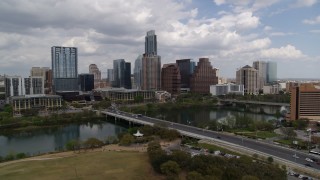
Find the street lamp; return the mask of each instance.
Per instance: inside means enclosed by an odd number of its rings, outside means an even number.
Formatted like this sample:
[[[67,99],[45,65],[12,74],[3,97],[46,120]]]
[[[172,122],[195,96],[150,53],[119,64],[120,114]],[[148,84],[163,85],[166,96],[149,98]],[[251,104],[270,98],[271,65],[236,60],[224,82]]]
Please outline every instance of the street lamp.
[[[294,155],[295,161],[296,162],[297,156],[296,152],[297,154],[298,141],[293,141],[293,144],[297,145],[296,146],[296,150]]]

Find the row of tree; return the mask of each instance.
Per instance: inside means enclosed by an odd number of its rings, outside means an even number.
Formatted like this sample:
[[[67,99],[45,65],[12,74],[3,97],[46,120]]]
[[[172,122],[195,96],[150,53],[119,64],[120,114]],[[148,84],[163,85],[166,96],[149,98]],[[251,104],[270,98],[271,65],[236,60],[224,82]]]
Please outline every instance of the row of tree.
[[[271,163],[267,163],[258,161],[252,161],[252,159],[244,156],[239,159],[233,158],[228,159],[223,157],[207,155],[199,155],[191,157],[189,153],[182,151],[175,151],[169,155],[163,150],[158,142],[150,142],[148,146],[148,154],[151,164],[155,171],[161,173],[165,175],[170,179],[178,179],[178,178],[182,171],[186,173],[186,178],[189,180],[222,179],[227,179],[225,180],[234,179],[286,179],[286,173],[285,169],[282,169]]]

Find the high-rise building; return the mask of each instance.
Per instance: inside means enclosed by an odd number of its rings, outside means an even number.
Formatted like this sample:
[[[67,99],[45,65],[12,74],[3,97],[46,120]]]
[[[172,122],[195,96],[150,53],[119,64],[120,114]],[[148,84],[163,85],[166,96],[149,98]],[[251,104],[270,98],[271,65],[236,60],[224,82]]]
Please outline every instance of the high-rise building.
[[[258,85],[257,85],[259,89],[263,89],[263,86],[266,85],[267,81],[267,62],[263,61],[254,61],[253,64],[253,68],[255,68],[258,72]]]
[[[82,91],[92,91],[93,88],[94,90],[94,74],[88,73],[90,74],[79,74],[79,84],[80,88],[78,88]]]
[[[145,54],[147,55],[156,56],[157,54],[157,37],[155,33],[155,30],[151,30],[147,32],[147,34],[145,38]]]
[[[177,64],[175,63],[171,63],[173,64],[164,64],[162,69],[161,76],[161,89],[170,93],[173,95],[177,95],[180,94],[180,88],[181,78],[179,68]]]
[[[117,88],[123,87],[127,89],[131,89],[131,63],[129,62],[125,62],[125,60],[123,59],[118,59],[113,61],[113,68],[114,80],[112,84],[113,87],[119,87]]]
[[[144,56],[142,59],[142,74],[141,89],[144,90],[160,90],[161,88],[161,60],[160,56],[148,56],[144,55]]]
[[[145,53],[142,58],[141,78],[141,82],[140,82],[142,91],[143,90],[160,90],[161,88],[161,57],[157,55],[157,40],[154,29],[152,30],[147,32],[147,34],[145,38]]]
[[[109,85],[112,85],[112,83],[114,80],[114,73],[113,69],[107,69],[108,79]]]
[[[32,67],[31,71],[30,72],[30,76],[33,77],[43,77],[44,89],[44,93],[47,94],[51,94],[52,92],[52,70],[48,67]]]
[[[276,62],[268,61],[267,64],[267,83],[271,83],[277,81],[277,64]]]
[[[216,75],[216,70],[212,67],[210,62],[208,58],[200,58],[198,63],[196,67],[195,68],[194,72],[192,75],[190,82],[190,88],[191,92],[199,93],[204,94],[209,94],[210,92],[210,85],[213,85],[218,84],[218,78]]]
[[[258,71],[254,68],[253,68],[248,65],[245,66],[240,69],[236,71],[236,83],[239,85],[244,85],[244,93],[249,94],[258,94]]]
[[[78,65],[77,48],[73,47],[66,47],[54,46],[51,48],[52,62],[52,70],[53,86],[53,90],[54,92],[61,91],[78,91]]]
[[[31,76],[28,78],[24,78],[24,81],[25,95],[29,95],[44,94],[44,77],[42,76]]]
[[[191,61],[191,59],[179,59],[181,60],[176,60],[176,62],[179,68],[181,77],[181,89],[189,89],[190,91],[190,80],[195,68],[195,62]]]
[[[134,72],[134,80],[135,84],[134,82],[135,86],[132,88],[137,89],[141,89],[142,73],[142,57],[144,56],[140,55],[139,55],[135,61]]]
[[[0,108],[3,104],[4,106],[6,94],[5,85],[5,76],[0,75]]]
[[[100,87],[101,77],[101,72],[97,66],[96,64],[90,64],[89,67],[89,73],[94,75],[94,88],[98,88]]]
[[[309,83],[306,83],[296,87],[292,87],[290,91],[290,120],[306,119],[319,121],[320,119],[320,86]]]
[[[244,95],[244,86],[242,85],[238,85],[230,83],[226,83],[228,84],[223,84],[211,85],[210,88],[210,94],[214,96],[216,96],[230,94]]]
[[[20,96],[25,95],[25,87],[23,78],[20,76],[6,76],[5,79],[5,86],[6,98],[13,96]]]

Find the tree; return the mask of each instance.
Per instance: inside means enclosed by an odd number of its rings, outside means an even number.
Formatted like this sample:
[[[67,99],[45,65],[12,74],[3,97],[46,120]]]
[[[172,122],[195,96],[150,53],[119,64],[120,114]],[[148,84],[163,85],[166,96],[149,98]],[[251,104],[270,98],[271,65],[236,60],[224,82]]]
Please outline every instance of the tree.
[[[196,171],[192,171],[188,173],[186,179],[189,180],[205,180],[205,179],[202,174],[201,174]]]
[[[66,149],[72,151],[70,150],[76,151],[74,150],[80,149],[81,144],[80,143],[78,140],[71,140],[67,142],[65,146],[66,146]]]
[[[28,156],[24,153],[19,153],[17,154],[16,155],[16,159],[20,159],[25,158]]]
[[[168,176],[177,176],[179,174],[181,170],[177,162],[169,160],[170,161],[164,162],[166,163],[161,164],[160,169],[161,169],[161,173],[162,173]]]
[[[289,127],[283,127],[280,129],[281,131],[285,136],[285,139],[291,140],[295,138],[297,135],[295,131],[294,133],[294,129]]]
[[[134,138],[131,134],[127,133],[125,134],[121,137],[119,145],[127,146],[132,144],[134,142]]]
[[[293,121],[293,127],[296,129],[303,130],[308,126],[309,120],[307,119],[300,119]]]
[[[259,178],[255,176],[250,175],[246,175],[242,177],[241,180],[259,180]]]
[[[267,159],[270,164],[274,161],[272,157],[270,155]]]
[[[142,103],[144,99],[144,97],[140,95],[134,97],[134,102],[137,103]]]
[[[94,148],[101,147],[103,144],[103,142],[96,138],[90,138],[88,139],[84,142],[84,144],[85,148],[89,148],[93,149]]]

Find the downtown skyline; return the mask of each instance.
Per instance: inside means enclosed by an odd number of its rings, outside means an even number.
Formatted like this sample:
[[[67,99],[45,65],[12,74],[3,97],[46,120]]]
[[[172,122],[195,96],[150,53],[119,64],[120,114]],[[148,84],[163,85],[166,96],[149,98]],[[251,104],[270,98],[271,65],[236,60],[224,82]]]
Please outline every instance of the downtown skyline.
[[[197,1],[186,0],[142,1],[80,1],[71,0],[63,1],[45,1],[37,2],[12,0],[8,1],[0,1],[0,51],[1,59],[0,74],[28,76],[31,67],[40,66],[50,67],[51,61],[50,47],[55,46],[69,46],[78,48],[78,73],[87,73],[90,64],[97,64],[104,78],[108,69],[112,68],[113,60],[122,59],[133,64],[138,55],[144,52],[145,32],[152,29],[157,32],[158,52],[161,56],[162,65],[174,62],[178,59],[190,58],[196,61],[202,57],[208,57],[214,67],[219,68],[221,76],[234,79],[236,70],[257,60],[274,61],[278,63],[278,78],[319,78],[320,52],[318,44],[320,37],[320,14],[318,10],[320,6],[318,0],[279,0],[265,1],[243,0],[235,1],[231,0]]]

